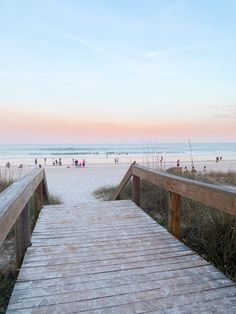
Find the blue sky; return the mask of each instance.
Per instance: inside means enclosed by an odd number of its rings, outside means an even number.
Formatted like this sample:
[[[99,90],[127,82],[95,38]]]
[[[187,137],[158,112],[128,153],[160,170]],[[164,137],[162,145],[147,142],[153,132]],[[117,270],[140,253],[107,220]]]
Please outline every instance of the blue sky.
[[[235,140],[236,98],[235,92],[236,74],[236,1],[193,1],[189,0],[171,1],[69,1],[27,1],[0,1],[0,104],[4,121],[0,126],[0,142],[12,142],[16,129],[20,139],[24,138],[26,143],[32,141],[31,136],[39,142],[74,139],[80,141],[116,141],[127,140],[138,141],[142,136],[167,141],[184,141],[188,136],[197,141]],[[40,135],[41,125],[30,118],[39,116],[41,123],[45,114],[45,123],[52,125],[60,124],[67,126],[67,132],[61,132],[55,127],[55,132],[45,125],[45,133]],[[14,115],[25,121],[34,121],[28,130],[15,120]],[[86,121],[89,121],[88,125],[93,131],[86,137]],[[75,131],[82,136],[73,138]],[[102,132],[98,130],[108,125]],[[117,132],[121,128],[127,132]]]

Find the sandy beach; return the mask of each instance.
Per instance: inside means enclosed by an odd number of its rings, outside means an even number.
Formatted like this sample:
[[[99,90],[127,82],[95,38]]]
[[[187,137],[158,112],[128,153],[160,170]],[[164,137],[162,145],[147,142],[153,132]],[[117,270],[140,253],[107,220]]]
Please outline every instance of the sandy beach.
[[[105,164],[87,164],[85,168],[81,168],[73,166],[68,166],[64,165],[60,166],[51,166],[51,165],[43,167],[45,170],[48,184],[49,192],[54,195],[59,197],[63,203],[67,203],[74,204],[80,202],[94,200],[93,192],[100,187],[119,184],[131,163],[107,163]],[[195,169],[199,172],[203,171],[203,166],[206,166],[207,171],[235,171],[236,167],[236,161],[223,160],[217,163],[214,161],[198,161],[194,162]],[[8,177],[13,175],[16,179],[36,167],[32,166],[30,167],[23,167],[23,169],[19,169],[18,167],[11,167],[10,169],[6,169],[6,167],[0,167],[1,175]],[[160,165],[155,164],[154,167],[151,162],[140,162],[139,164],[160,170]],[[186,166],[191,169],[191,162],[181,162],[180,164],[183,168]],[[174,162],[165,163],[165,169],[175,166]]]
[[[48,184],[49,192],[57,196],[65,203],[71,204],[75,204],[79,202],[86,202],[94,199],[93,192],[100,187],[110,185],[114,185],[119,184],[125,173],[128,166],[120,164],[121,165],[98,165],[100,166],[91,165],[85,168],[72,167],[68,168],[64,167],[46,167],[46,175]]]
[[[48,166],[44,167],[46,174],[49,192],[55,196],[58,196],[63,203],[75,204],[81,202],[94,200],[93,192],[100,187],[119,184],[129,166],[124,164],[114,164],[112,165],[89,165],[84,168],[61,166]],[[17,179],[28,173],[30,171],[36,167],[24,167],[23,169],[15,168],[6,169],[5,167],[0,167],[1,175],[8,178],[13,177]]]

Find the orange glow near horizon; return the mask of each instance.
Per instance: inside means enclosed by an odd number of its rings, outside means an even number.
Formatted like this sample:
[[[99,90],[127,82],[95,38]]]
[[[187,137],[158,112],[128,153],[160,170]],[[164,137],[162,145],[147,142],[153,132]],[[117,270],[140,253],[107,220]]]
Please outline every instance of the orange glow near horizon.
[[[108,142],[134,141],[138,142],[142,139],[157,139],[160,141],[167,141],[180,142],[190,138],[197,141],[233,141],[236,127],[232,120],[215,119],[210,122],[208,120],[180,121],[175,122],[167,121],[158,122],[155,124],[140,120],[132,121],[118,121],[112,120],[109,122],[96,119],[83,119],[79,116],[77,117],[72,115],[64,116],[56,112],[54,113],[40,111],[28,112],[13,112],[9,110],[5,110],[1,113],[0,136],[0,142],[5,143],[25,143],[72,142]]]

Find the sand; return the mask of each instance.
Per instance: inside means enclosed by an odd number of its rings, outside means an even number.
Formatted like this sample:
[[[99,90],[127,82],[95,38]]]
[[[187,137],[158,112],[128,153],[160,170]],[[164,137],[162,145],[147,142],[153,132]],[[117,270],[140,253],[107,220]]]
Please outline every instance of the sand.
[[[97,166],[93,165],[88,166],[85,168],[80,168],[72,167],[68,168],[64,167],[46,167],[46,175],[48,184],[49,192],[54,195],[58,196],[64,203],[71,204],[75,204],[79,202],[84,202],[94,200],[93,192],[97,189],[106,185],[114,185],[119,184],[125,173],[126,173],[127,167],[126,165],[119,164],[117,165],[101,165]]]
[[[100,187],[119,184],[127,170],[129,166],[128,164],[112,164],[107,165],[90,165],[85,168],[78,168],[72,167],[68,168],[64,167],[46,167],[46,174],[50,193],[60,197],[64,203],[68,203],[75,204],[81,201],[88,201],[94,199],[93,192]],[[223,171],[223,170],[236,169],[236,161],[234,164],[224,161],[217,163],[205,163],[208,170]],[[203,164],[196,164],[195,166],[200,172],[203,168]],[[190,169],[190,164],[187,165]]]
[[[131,163],[118,163],[120,164],[111,163],[107,164],[89,164],[84,168],[61,166],[45,166],[46,175],[50,194],[57,196],[61,199],[63,203],[74,204],[81,202],[94,200],[93,192],[100,187],[119,184]],[[227,170],[235,171],[236,167],[236,161],[231,161],[223,160],[218,163],[214,161],[203,162],[199,161],[194,163],[195,167],[197,171],[202,171],[205,164],[207,171],[213,170],[214,171],[229,171]],[[0,168],[2,175],[11,176],[13,175],[16,178],[23,175],[36,167],[32,166],[21,169],[11,166],[10,171],[4,167]],[[180,162],[181,167],[187,166],[189,170],[192,164],[188,162]],[[175,163],[166,163],[164,168],[175,166]],[[145,163],[145,165],[150,167],[152,163]]]

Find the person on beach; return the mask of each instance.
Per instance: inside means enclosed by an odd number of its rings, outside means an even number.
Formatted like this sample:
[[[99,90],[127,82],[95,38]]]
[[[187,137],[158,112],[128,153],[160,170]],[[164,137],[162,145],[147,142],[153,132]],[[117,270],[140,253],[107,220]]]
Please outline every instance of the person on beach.
[[[160,168],[162,171],[163,161],[163,156],[161,156],[160,159]]]
[[[9,160],[6,164],[6,166],[9,170],[10,166],[10,164]]]
[[[56,158],[55,163],[57,167],[58,164],[58,160]]]
[[[63,159],[59,158],[59,166],[63,165],[62,164],[62,160]]]
[[[36,167],[37,165],[37,158],[36,157],[34,162]]]
[[[84,158],[82,161],[82,165],[84,169],[86,163]]]
[[[46,165],[46,156],[44,159],[44,165]]]
[[[177,167],[181,166],[180,165],[180,160],[178,158],[177,163]]]
[[[76,168],[78,165],[78,160],[76,158],[75,163],[74,161]]]
[[[216,163],[220,162],[219,161],[219,157],[217,155],[216,159]]]

